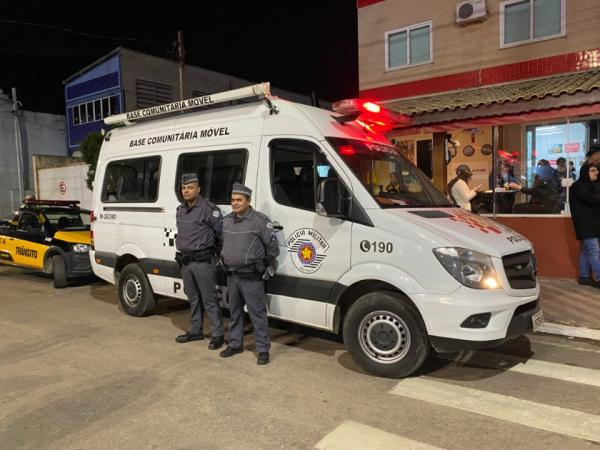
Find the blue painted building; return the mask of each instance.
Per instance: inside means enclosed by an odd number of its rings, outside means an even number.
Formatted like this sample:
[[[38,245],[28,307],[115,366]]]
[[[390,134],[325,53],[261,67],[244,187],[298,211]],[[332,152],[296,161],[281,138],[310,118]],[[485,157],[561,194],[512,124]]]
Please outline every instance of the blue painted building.
[[[77,152],[80,144],[90,132],[98,131],[105,127],[103,118],[115,114],[179,100],[179,66],[175,61],[146,54],[124,48],[118,47],[63,81],[65,92],[69,155]],[[198,67],[186,65],[184,76],[185,83],[184,98],[190,98],[229,90],[254,84],[253,82]],[[272,87],[271,91],[275,95],[298,103],[311,104],[311,97]],[[322,102],[322,106],[331,106],[326,102]]]
[[[64,87],[65,96],[69,155],[77,150],[81,141],[91,132],[100,130],[104,125],[102,118],[123,111],[123,104],[121,84],[120,59],[120,54],[112,52],[64,81]]]

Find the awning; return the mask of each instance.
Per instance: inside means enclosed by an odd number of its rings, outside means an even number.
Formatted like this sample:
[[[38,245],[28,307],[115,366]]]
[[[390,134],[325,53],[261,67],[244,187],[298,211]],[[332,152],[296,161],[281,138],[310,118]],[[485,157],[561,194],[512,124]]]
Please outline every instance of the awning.
[[[385,107],[402,114],[406,114],[415,118],[421,115],[481,107],[500,104],[522,102],[534,99],[540,99],[551,96],[556,97],[566,94],[586,93],[596,89],[600,89],[600,69],[529,80],[451,92],[435,95],[406,98],[385,102]]]
[[[518,123],[541,122],[552,120],[564,119],[573,117],[595,115],[600,114],[600,103],[571,107],[557,108],[544,111],[535,111],[517,114],[510,114],[499,116],[486,117],[462,120],[457,120],[426,125],[413,126],[408,128],[395,129],[393,133],[395,135],[425,134],[463,129],[468,129],[477,128],[482,126],[503,125]]]

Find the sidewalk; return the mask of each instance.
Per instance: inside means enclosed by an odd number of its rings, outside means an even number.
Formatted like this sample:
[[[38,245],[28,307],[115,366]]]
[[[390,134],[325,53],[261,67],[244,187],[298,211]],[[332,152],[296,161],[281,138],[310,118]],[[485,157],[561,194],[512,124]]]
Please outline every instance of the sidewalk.
[[[578,285],[576,280],[552,278],[540,278],[541,290],[541,303],[544,314],[545,321],[557,323],[572,326],[589,328],[599,330],[600,328],[600,289]]]

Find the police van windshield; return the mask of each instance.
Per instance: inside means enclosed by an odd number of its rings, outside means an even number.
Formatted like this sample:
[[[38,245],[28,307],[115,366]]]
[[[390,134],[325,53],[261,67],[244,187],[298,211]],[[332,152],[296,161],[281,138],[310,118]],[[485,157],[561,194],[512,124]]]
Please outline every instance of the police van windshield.
[[[75,211],[67,209],[62,210],[56,209],[44,211],[44,215],[53,228],[57,230],[73,231],[76,230],[86,230],[90,228],[90,221],[89,212],[83,210],[79,211]]]
[[[355,174],[381,207],[386,208],[441,207],[449,207],[453,205],[414,164],[403,157],[394,147],[370,142],[338,138],[328,138],[329,142]]]

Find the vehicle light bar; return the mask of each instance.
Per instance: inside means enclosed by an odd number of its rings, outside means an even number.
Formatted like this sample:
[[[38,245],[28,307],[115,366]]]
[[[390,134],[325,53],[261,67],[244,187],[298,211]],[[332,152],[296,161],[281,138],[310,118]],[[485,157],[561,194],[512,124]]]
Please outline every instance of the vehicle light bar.
[[[178,111],[185,111],[201,107],[252,97],[270,97],[270,83],[267,82],[233,90],[188,99],[171,103],[149,107],[142,109],[106,117],[103,122],[107,125],[112,125],[121,124],[130,125],[136,120],[153,117]]]
[[[367,130],[374,133],[379,133],[388,131],[396,127],[409,125],[412,121],[410,117],[384,108],[373,102],[362,99],[346,99],[333,103],[332,110],[342,115],[334,118],[339,122],[344,123],[354,121]]]
[[[80,201],[76,200],[46,200],[28,199],[23,200],[23,204],[27,205],[60,206],[72,206],[80,204]]]

